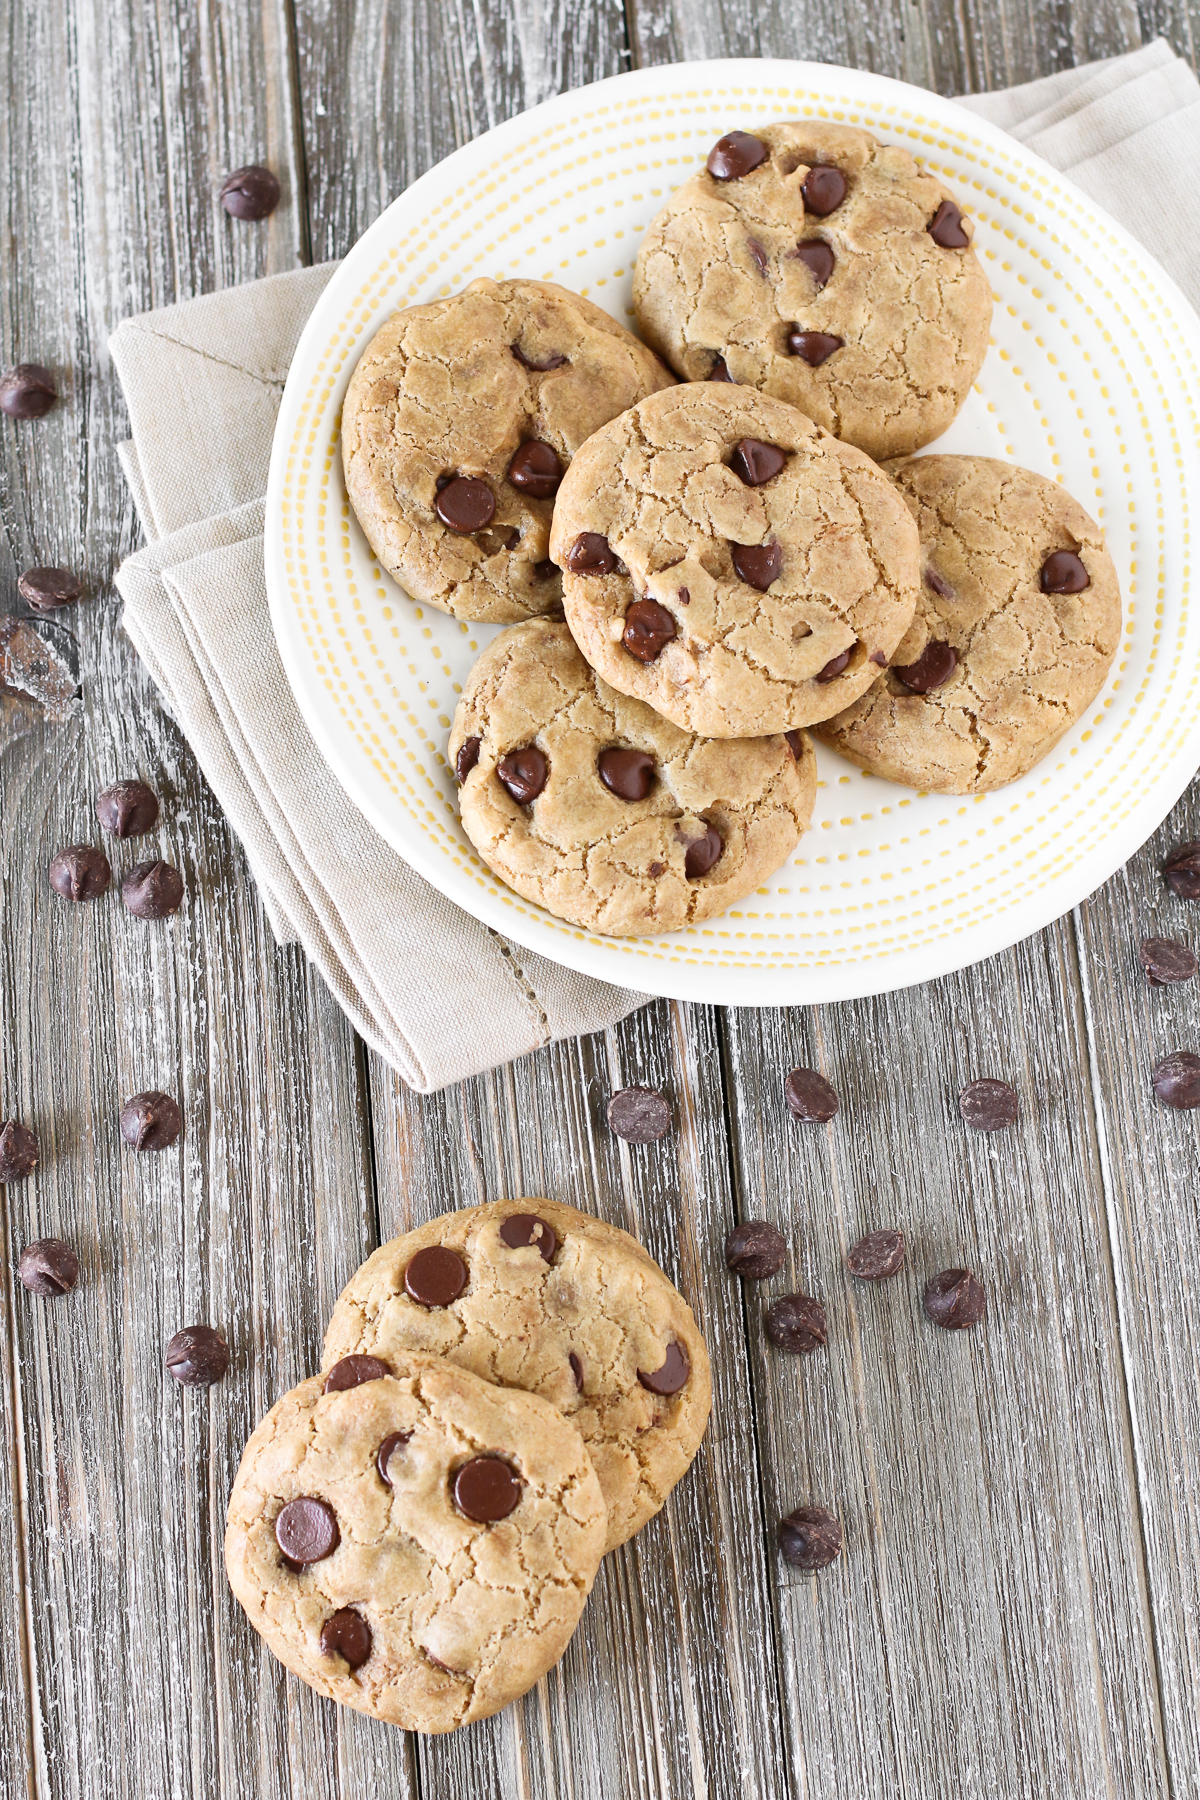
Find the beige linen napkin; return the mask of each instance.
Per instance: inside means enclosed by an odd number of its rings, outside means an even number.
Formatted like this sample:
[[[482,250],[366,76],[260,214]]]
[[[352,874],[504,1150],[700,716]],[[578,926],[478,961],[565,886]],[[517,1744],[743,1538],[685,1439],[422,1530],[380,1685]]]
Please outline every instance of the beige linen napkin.
[[[126,626],[243,844],[277,937],[301,942],[361,1035],[415,1088],[428,1092],[563,1037],[605,1028],[645,999],[573,973],[511,945],[444,899],[389,849],[344,796],[300,717],[274,646],[263,573],[262,504],[276,412],[299,333],[334,264],[257,282],[127,320],[114,331],[109,347],[127,399],[132,436],[119,450],[150,545],[127,560],[117,575]],[[1200,296],[1200,234],[1187,229],[1200,128],[1200,85],[1161,40],[1133,53],[1004,92],[963,100],[1071,176],[1152,250],[1193,298]]]

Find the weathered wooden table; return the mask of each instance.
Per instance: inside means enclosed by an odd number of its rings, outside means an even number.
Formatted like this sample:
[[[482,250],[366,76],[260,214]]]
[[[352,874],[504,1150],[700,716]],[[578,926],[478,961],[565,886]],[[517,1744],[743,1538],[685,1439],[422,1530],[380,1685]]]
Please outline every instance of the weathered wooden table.
[[[39,426],[4,424],[2,596],[15,613],[17,570],[47,561],[86,569],[96,596],[46,629],[80,666],[80,714],[55,726],[24,701],[2,698],[2,1108],[40,1131],[44,1161],[31,1181],[6,1188],[0,1422],[0,1785],[5,1796],[257,1797],[710,1796],[714,1798],[1200,1796],[1200,1184],[1197,1117],[1159,1108],[1147,1082],[1156,1055],[1200,1044],[1200,990],[1149,990],[1134,961],[1139,936],[1198,929],[1157,873],[1165,847],[1200,835],[1200,787],[1107,889],[1040,937],[964,975],[886,998],[814,1010],[739,1012],[655,1003],[610,1035],[554,1049],[428,1100],[415,1097],[365,1051],[297,952],[274,949],[238,848],[121,631],[109,575],[139,535],[113,450],[123,424],[105,334],[126,313],[345,251],[391,197],[458,142],[564,87],[665,58],[761,53],[859,64],[949,93],[1024,80],[1165,33],[1190,56],[1198,0],[763,0],[473,0],[193,0],[10,0],[7,22],[0,362],[43,360],[63,372],[65,401]],[[448,1740],[416,1741],[318,1701],[264,1652],[228,1596],[220,1555],[225,1500],[245,1435],[281,1390],[316,1367],[323,1323],[342,1281],[377,1241],[441,1209],[517,1193],[557,1195],[636,1230],[700,1314],[716,1363],[714,1423],[693,1473],[642,1537],[607,1560],[566,1662],[521,1704]],[[54,850],[93,835],[93,796],[107,780],[137,772],[165,797],[164,852],[186,872],[190,898],[173,925],[147,928],[117,906],[62,906],[44,880]],[[809,1360],[763,1355],[758,1300],[724,1273],[720,1243],[737,1215],[776,1219],[794,1244],[796,1283],[826,1299],[829,1353]],[[817,1580],[787,1571],[772,1548],[776,1516],[807,1499],[835,1506],[847,1527],[844,1558]],[[916,1297],[925,1274],[961,1259],[981,1272],[991,1296],[986,1327],[963,1340],[924,1325]],[[165,1339],[196,1319],[227,1328],[236,1360],[223,1386],[183,1393],[162,1372]],[[177,1093],[187,1121],[180,1152],[134,1160],[117,1140],[120,1101],[149,1086]],[[602,1123],[608,1091],[637,1080],[670,1092],[679,1129],[651,1150],[620,1145]],[[912,1243],[903,1289],[849,1291],[840,1257],[862,1228],[900,1222]],[[69,1301],[34,1301],[11,1272],[23,1242],[55,1232],[80,1246],[85,1280]],[[953,1100],[966,1077],[1007,1076],[1024,1099],[1020,1129],[991,1139],[966,1133]],[[224,172],[254,160],[280,171],[285,202],[265,227],[231,224],[215,199]],[[829,1130],[788,1127],[781,1076],[798,1061],[826,1069],[844,1098]]]

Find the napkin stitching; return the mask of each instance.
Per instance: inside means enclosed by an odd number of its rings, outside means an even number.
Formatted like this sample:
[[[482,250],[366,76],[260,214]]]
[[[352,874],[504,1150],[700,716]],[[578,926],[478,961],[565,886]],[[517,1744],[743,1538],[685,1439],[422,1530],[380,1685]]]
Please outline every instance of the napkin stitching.
[[[132,334],[143,335],[178,347],[197,357],[211,362],[216,366],[243,373],[267,386],[283,388],[286,381],[286,374],[270,375],[215,355],[211,352],[165,332],[157,330],[151,331],[139,326],[127,324],[124,329]]]
[[[540,1022],[543,1034],[542,1043],[548,1041],[550,1034],[549,1020],[535,990],[517,959],[510,943],[489,925],[487,929],[494,940],[515,982]]]

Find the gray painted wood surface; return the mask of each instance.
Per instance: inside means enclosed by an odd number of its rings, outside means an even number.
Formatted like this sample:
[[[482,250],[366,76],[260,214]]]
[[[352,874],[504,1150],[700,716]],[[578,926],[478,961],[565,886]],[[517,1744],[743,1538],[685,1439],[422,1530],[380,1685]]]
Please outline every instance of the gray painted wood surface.
[[[3,610],[17,613],[16,571],[35,561],[85,568],[92,597],[42,630],[79,673],[82,699],[65,723],[0,696],[0,1109],[38,1126],[44,1162],[29,1184],[4,1188],[0,1464],[0,1792],[43,1796],[326,1797],[867,1797],[1200,1796],[1200,1323],[1200,1157],[1195,1116],[1165,1114],[1147,1085],[1155,1056],[1200,1041],[1200,991],[1147,990],[1134,959],[1140,935],[1200,932],[1157,874],[1164,849],[1200,832],[1197,788],[1127,870],[1070,919],[977,970],[884,999],[806,1011],[742,1013],[656,1003],[606,1037],[558,1047],[430,1099],[412,1095],[356,1042],[318,979],[272,943],[237,846],[119,628],[109,576],[138,534],[112,447],[123,430],[104,337],[127,312],[344,251],[391,197],[454,145],[551,93],[635,64],[721,54],[804,56],[865,66],[948,92],[1008,84],[1165,35],[1192,57],[1195,7],[1182,0],[800,0],[473,0],[264,0],[258,5],[9,0],[3,33],[11,84],[1,116],[0,363],[35,358],[59,369],[65,401],[38,426],[0,424]],[[522,1705],[448,1740],[411,1740],[317,1701],[264,1654],[227,1595],[220,1562],[223,1503],[249,1426],[284,1387],[313,1367],[333,1294],[373,1242],[439,1210],[517,1192],[555,1194],[638,1231],[691,1299],[714,1351],[715,1420],[694,1472],[643,1536],[607,1561],[568,1658]],[[135,772],[164,796],[161,849],[185,871],[189,902],[171,926],[139,925],[115,899],[65,910],[43,884],[53,849],[95,835],[91,799],[107,779]],[[816,1358],[783,1360],[763,1345],[760,1294],[728,1280],[719,1245],[737,1216],[775,1218],[794,1247],[788,1281],[824,1298],[831,1342]],[[847,1553],[817,1581],[779,1566],[771,1544],[778,1514],[811,1499],[843,1515]],[[229,1330],[236,1363],[221,1388],[183,1396],[161,1374],[162,1345],[178,1325],[207,1317]],[[918,1312],[923,1275],[962,1258],[989,1285],[989,1323],[966,1341],[935,1334]],[[120,1102],[147,1085],[178,1093],[187,1121],[182,1150],[135,1162],[116,1136]],[[85,1282],[62,1307],[31,1302],[11,1271],[21,1244],[54,1231],[80,1245]],[[620,1146],[602,1119],[608,1092],[633,1080],[664,1087],[677,1130],[656,1148]],[[1001,1140],[969,1138],[953,1106],[963,1078],[1002,1074],[1022,1093],[1022,1124]],[[231,226],[214,199],[225,170],[256,159],[278,169],[285,200],[267,226]],[[861,1230],[888,1222],[910,1234],[910,1268],[878,1291],[848,1282],[841,1257]],[[800,1128],[784,1114],[781,1077],[798,1060],[825,1068],[844,1097],[832,1126]]]

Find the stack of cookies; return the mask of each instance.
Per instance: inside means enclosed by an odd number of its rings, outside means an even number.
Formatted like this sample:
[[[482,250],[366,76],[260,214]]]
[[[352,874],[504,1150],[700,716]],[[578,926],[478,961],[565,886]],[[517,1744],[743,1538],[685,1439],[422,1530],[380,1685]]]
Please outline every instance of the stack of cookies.
[[[630,1235],[568,1206],[539,1199],[502,1202],[450,1214],[381,1247],[355,1274],[337,1302],[324,1343],[323,1372],[284,1395],[255,1431],[246,1448],[230,1501],[225,1557],[232,1591],[275,1655],[320,1694],[407,1729],[441,1733],[492,1714],[526,1691],[561,1657],[583,1610],[601,1558],[652,1519],[694,1458],[707,1424],[712,1391],[707,1352],[690,1309],[659,1267]]]
[[[633,301],[644,344],[583,298],[539,281],[478,281],[451,298],[395,314],[360,358],[342,412],[348,495],[377,559],[413,597],[466,619],[505,624],[466,680],[448,745],[466,832],[487,865],[517,892],[576,925],[615,935],[669,931],[719,914],[786,862],[812,818],[817,776],[808,730],[862,768],[923,790],[982,793],[1028,772],[1098,693],[1120,638],[1120,589],[1099,528],[1059,485],[1015,466],[979,457],[912,456],[952,423],[988,351],[992,296],[960,204],[906,152],[851,127],[809,120],[728,133],[651,224],[637,259]]]

